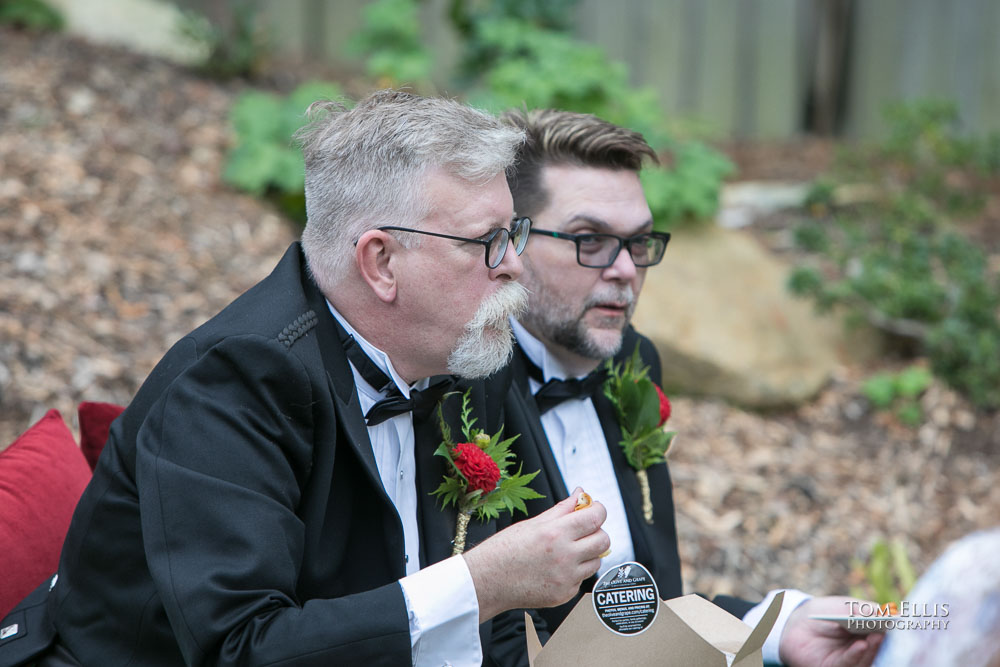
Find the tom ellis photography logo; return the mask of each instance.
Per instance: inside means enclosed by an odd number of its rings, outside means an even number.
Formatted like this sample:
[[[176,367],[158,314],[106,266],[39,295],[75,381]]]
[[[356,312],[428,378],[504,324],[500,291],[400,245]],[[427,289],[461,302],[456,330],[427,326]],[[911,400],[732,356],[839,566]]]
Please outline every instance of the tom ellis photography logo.
[[[882,605],[851,600],[844,603],[848,608],[848,629],[871,630],[877,629],[886,630],[896,629],[901,630],[946,630],[949,623],[949,603],[917,603],[909,601],[903,601],[899,603],[892,602]]]

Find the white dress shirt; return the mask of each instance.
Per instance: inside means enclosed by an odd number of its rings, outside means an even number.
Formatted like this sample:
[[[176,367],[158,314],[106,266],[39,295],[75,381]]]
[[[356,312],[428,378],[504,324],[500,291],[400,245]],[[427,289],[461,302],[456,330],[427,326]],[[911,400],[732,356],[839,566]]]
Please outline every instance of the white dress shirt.
[[[607,518],[603,526],[611,540],[611,553],[601,561],[599,576],[622,562],[634,560],[634,550],[623,501],[609,453],[607,442],[592,399],[580,398],[565,401],[547,411],[540,420],[568,492],[579,486],[607,508]],[[555,378],[568,379],[572,377],[543,344],[515,320],[511,318],[511,325],[518,343],[529,359],[541,369],[545,381]],[[782,605],[782,610],[762,649],[764,663],[779,663],[778,650],[781,635],[789,615],[797,606],[812,597],[802,591],[787,589]],[[770,591],[766,599],[746,613],[742,620],[752,626],[760,620],[777,591]],[[536,393],[542,384],[529,377],[531,392]]]
[[[482,659],[479,631],[479,608],[474,584],[464,558],[455,556],[421,569],[419,561],[419,535],[417,519],[417,495],[415,479],[414,433],[411,413],[404,413],[367,428],[379,474],[386,493],[393,503],[402,523],[407,576],[399,581],[408,611],[413,665],[423,667],[481,665]],[[366,341],[328,301],[332,314],[378,367],[390,377],[403,396],[408,398],[411,390],[426,387],[428,380],[424,379],[411,386],[400,377],[386,354]],[[351,363],[362,414],[387,394],[372,388]]]
[[[607,511],[607,519],[603,526],[611,541],[611,553],[601,561],[598,577],[616,565],[636,559],[623,501],[602,427],[593,402],[590,398],[568,399],[542,415],[541,421],[554,457],[569,493],[578,486],[604,505]],[[548,352],[544,344],[529,333],[515,320],[510,321],[518,342],[530,360],[542,370],[544,381],[554,378],[566,379],[568,375],[558,360]],[[529,377],[531,393],[536,393],[542,384]]]

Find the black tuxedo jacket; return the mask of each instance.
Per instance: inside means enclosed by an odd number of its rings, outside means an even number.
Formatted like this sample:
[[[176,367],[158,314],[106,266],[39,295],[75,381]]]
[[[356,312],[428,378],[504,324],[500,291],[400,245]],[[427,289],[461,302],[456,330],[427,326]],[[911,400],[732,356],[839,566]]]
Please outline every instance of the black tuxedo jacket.
[[[75,513],[62,553],[57,584],[48,597],[47,612],[62,642],[84,665],[331,665],[335,664],[404,665],[411,661],[409,623],[399,579],[405,575],[402,525],[379,477],[351,373],[324,298],[309,276],[298,244],[293,244],[271,275],[170,349],[114,425],[100,461]],[[417,447],[421,560],[426,564],[450,556],[455,510],[442,511],[427,493],[437,486],[444,469],[431,455],[441,435],[420,426]],[[490,428],[500,424],[500,400],[487,400],[483,383],[477,383],[474,406]],[[470,545],[492,533],[497,526],[472,522]],[[483,624],[484,652],[489,650],[490,625]]]
[[[667,463],[657,464],[647,470],[653,507],[653,524],[648,524],[643,517],[641,495],[635,469],[629,465],[619,444],[622,436],[613,404],[600,391],[592,399],[601,423],[624,504],[636,560],[648,568],[655,578],[662,600],[683,595],[671,481]],[[505,403],[506,428],[509,432],[522,434],[515,444],[516,454],[524,463],[524,470],[541,470],[531,486],[546,498],[528,501],[531,516],[541,512],[569,495],[541,423],[541,416],[531,391],[527,363],[522,352],[517,350],[511,363],[512,384]],[[657,385],[661,384],[661,366],[658,354],[652,342],[628,326],[625,331],[621,348],[614,362],[623,362],[631,357],[638,343],[641,358],[649,368],[649,376]],[[578,594],[574,599],[558,607],[537,610],[550,632],[555,630],[580,599]],[[712,601],[741,618],[752,607],[753,603],[723,596]],[[580,593],[589,592],[597,579],[591,578],[582,584]]]

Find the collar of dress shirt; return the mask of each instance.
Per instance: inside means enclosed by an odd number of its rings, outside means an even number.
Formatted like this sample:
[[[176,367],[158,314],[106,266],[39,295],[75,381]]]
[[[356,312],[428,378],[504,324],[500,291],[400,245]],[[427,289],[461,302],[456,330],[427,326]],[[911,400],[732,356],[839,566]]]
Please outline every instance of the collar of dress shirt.
[[[575,376],[567,372],[564,366],[549,351],[546,345],[530,333],[515,318],[510,318],[511,327],[518,344],[530,360],[542,370],[544,380],[547,381],[553,378],[562,379],[579,378],[586,377],[587,374]]]
[[[327,304],[331,313],[350,335],[352,335],[372,362],[388,375],[405,398],[409,398],[411,389],[424,389],[429,383],[429,378],[424,378],[410,385],[396,372],[388,355],[384,352],[367,341],[363,336],[359,334],[335,307],[327,300]],[[373,400],[377,400],[384,397],[385,393],[380,393],[361,378],[360,374],[356,374],[358,387],[360,391]]]

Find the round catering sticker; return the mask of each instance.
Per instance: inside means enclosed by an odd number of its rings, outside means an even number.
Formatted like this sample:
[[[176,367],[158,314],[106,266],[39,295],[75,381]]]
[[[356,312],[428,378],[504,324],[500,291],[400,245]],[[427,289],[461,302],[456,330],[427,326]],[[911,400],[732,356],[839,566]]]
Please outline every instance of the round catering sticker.
[[[596,614],[603,624],[618,635],[635,635],[647,630],[657,616],[659,604],[658,590],[655,581],[649,572],[641,564],[634,562],[626,562],[606,572],[594,586],[592,600]]]

